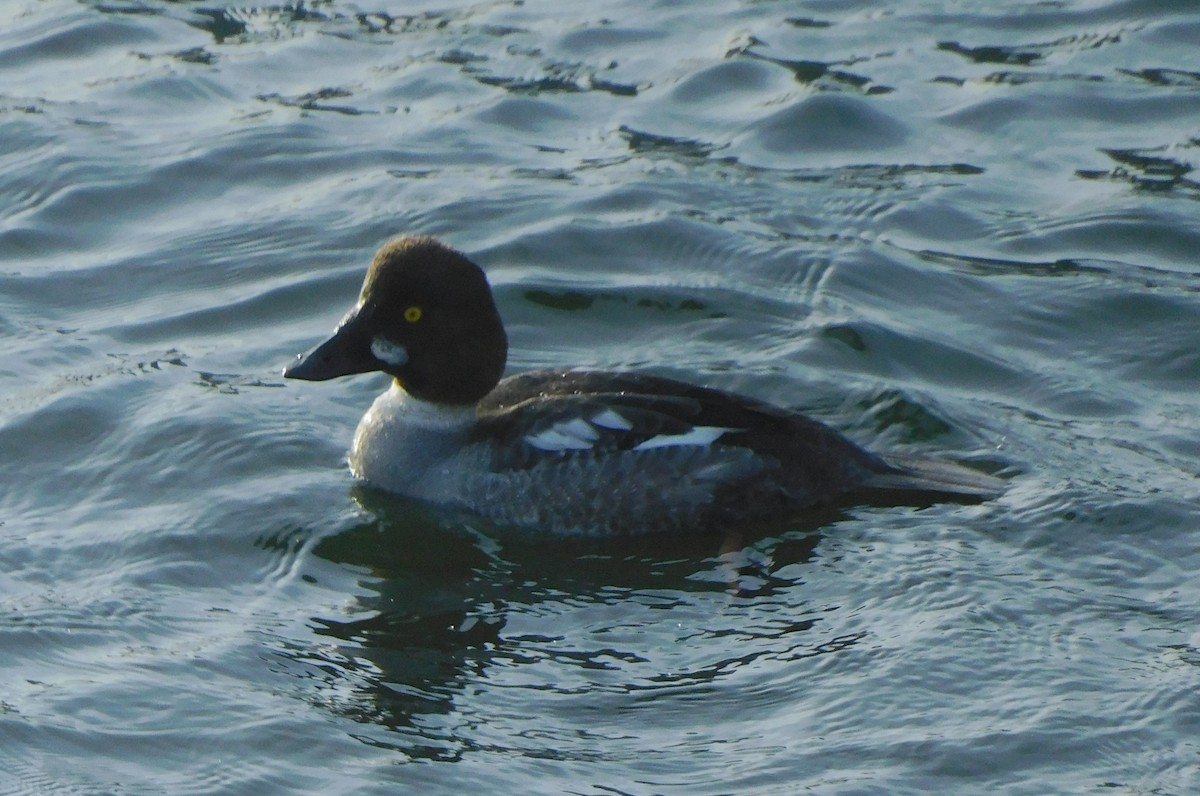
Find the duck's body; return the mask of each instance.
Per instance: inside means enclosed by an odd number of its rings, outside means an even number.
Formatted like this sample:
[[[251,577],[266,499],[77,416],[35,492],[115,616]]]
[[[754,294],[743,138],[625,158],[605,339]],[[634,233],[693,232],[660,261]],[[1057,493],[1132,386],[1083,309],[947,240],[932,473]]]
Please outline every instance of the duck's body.
[[[379,369],[395,377],[392,387],[376,400],[358,426],[349,460],[356,476],[386,490],[433,503],[466,509],[498,524],[565,534],[612,534],[729,529],[836,503],[857,492],[889,493],[908,503],[917,492],[927,499],[981,500],[999,493],[999,480],[953,463],[910,459],[893,463],[866,451],[833,430],[798,413],[734,394],[649,375],[585,371],[536,371],[500,380],[508,345],[483,272],[461,254],[430,238],[400,238],[383,247],[369,271],[359,303],[331,339],[285,373],[289,377],[316,380]]]

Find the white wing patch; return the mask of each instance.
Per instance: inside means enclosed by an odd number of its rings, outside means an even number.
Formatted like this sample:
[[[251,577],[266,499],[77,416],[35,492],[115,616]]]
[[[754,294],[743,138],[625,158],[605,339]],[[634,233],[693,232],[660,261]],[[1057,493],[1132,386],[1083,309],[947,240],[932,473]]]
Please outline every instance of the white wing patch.
[[[600,435],[590,424],[580,418],[574,418],[569,421],[563,421],[535,434],[526,435],[524,440],[534,447],[542,451],[589,450]]]
[[[605,409],[592,418],[591,423],[597,426],[613,430],[629,431],[633,428],[632,423],[612,409]]]
[[[588,421],[578,417],[558,422],[543,430],[525,436],[524,440],[533,447],[543,451],[554,452],[573,450],[591,450],[599,437],[598,428],[620,431],[632,431],[633,423],[613,409],[604,409]],[[698,426],[679,434],[660,434],[645,440],[631,449],[636,452],[679,446],[692,446],[701,447],[709,445],[726,433],[743,430],[728,427]]]
[[[565,433],[575,438],[589,442],[594,442],[599,436],[598,432],[586,421],[581,418],[575,418],[569,421],[557,424],[555,426]]]
[[[665,447],[678,446],[705,446],[709,445],[726,433],[740,430],[728,427],[698,426],[684,433],[671,435],[664,434],[649,438],[633,448],[634,451],[642,451]]]

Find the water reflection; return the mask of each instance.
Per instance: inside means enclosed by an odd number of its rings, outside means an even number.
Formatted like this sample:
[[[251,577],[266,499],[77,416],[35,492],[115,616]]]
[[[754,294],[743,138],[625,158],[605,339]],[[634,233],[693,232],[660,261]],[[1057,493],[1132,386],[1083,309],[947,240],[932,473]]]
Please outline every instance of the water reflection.
[[[410,758],[455,760],[477,742],[461,696],[505,682],[543,698],[576,698],[602,692],[627,695],[708,684],[763,654],[779,655],[781,637],[797,658],[832,651],[854,641],[829,645],[829,639],[801,639],[820,620],[814,613],[784,617],[771,614],[755,625],[746,616],[792,590],[821,539],[815,529],[830,519],[812,517],[812,524],[769,537],[765,530],[719,538],[654,536],[630,539],[549,539],[482,531],[428,508],[365,488],[356,488],[354,497],[370,518],[316,544],[314,556],[359,575],[362,592],[341,616],[313,617],[310,627],[323,642],[304,648],[291,644],[282,654],[307,671],[317,670],[315,701],[339,716],[376,727],[355,737],[373,745],[390,747]],[[696,655],[694,640],[703,637],[709,647],[722,647],[717,656],[680,665],[663,661],[663,633],[679,653]],[[536,697],[528,696],[519,710],[537,714]],[[697,627],[684,630],[689,616]]]

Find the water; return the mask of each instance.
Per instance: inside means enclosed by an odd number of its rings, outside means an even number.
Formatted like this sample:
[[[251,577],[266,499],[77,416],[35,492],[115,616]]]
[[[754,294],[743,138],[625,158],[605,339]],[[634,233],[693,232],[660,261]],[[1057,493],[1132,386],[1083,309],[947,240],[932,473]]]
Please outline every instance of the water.
[[[1195,546],[1200,464],[1200,183],[1200,10],[1192,0],[1008,2],[445,3],[399,9],[334,3],[265,7],[45,0],[0,7],[0,793],[490,793],[603,794],[1194,793],[1200,790],[1200,557]],[[374,248],[401,231],[440,234],[488,267],[512,340],[511,370],[570,365],[649,369],[800,407],[874,448],[953,456],[1002,473],[1012,485],[1002,500],[974,507],[852,509],[721,553],[721,540],[666,538],[604,544],[503,538],[472,522],[391,500],[354,485],[341,461],[357,418],[383,385],[376,376],[318,385],[283,383],[280,368],[329,332],[351,301]]]

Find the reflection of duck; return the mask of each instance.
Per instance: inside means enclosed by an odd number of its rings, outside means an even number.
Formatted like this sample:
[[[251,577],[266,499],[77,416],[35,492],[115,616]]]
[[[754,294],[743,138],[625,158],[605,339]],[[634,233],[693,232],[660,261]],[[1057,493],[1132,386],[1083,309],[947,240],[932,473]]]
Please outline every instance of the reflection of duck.
[[[381,488],[429,502],[466,508],[498,524],[565,534],[620,534],[724,528],[775,518],[865,494],[876,502],[986,499],[1000,493],[1001,481],[954,463],[906,457],[886,460],[865,450],[829,428],[798,413],[730,393],[648,375],[591,371],[536,371],[502,379],[508,340],[483,271],[461,253],[429,237],[400,237],[382,247],[368,271],[358,302],[329,340],[284,372],[290,378],[317,380],[379,370],[395,378],[392,387],[375,401],[358,426],[349,460],[353,473]]]
[[[856,644],[861,636],[836,619],[840,610],[795,587],[809,576],[820,534],[807,526],[759,540],[738,555],[739,596],[729,596],[727,559],[713,556],[713,538],[701,536],[573,537],[549,546],[532,534],[477,533],[450,512],[358,485],[350,493],[365,517],[314,543],[305,577],[340,596],[333,607],[309,620],[315,643],[281,645],[280,657],[314,705],[363,725],[352,730],[354,738],[419,759],[453,760],[479,743],[479,729],[508,714],[509,699],[544,723],[530,736],[509,739],[520,746],[541,738],[548,748],[591,754],[593,738],[574,729],[581,703],[594,706],[597,699],[636,703],[658,693],[679,697],[682,689],[705,688],[749,662],[832,654]]]

